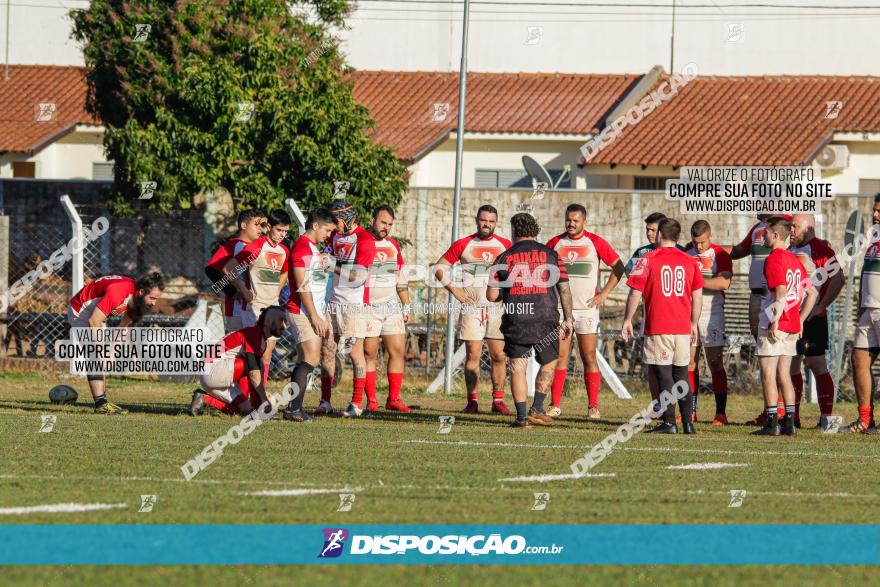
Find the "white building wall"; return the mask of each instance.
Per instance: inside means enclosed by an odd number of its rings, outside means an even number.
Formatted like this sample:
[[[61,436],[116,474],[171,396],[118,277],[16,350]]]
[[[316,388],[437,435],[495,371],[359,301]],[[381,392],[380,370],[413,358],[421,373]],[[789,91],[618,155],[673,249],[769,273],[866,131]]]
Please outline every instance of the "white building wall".
[[[880,35],[875,34],[880,17],[879,8],[833,9],[803,8],[799,5],[840,7],[876,4],[862,1],[828,2],[821,0],[774,0],[772,7],[739,8],[728,0],[703,8],[688,8],[691,4],[708,5],[704,0],[676,0],[674,71],[690,61],[696,63],[701,74],[734,75],[785,74],[880,75]],[[468,65],[472,71],[510,72],[641,73],[658,64],[671,69],[672,3],[668,0],[618,0],[625,7],[522,4],[514,1],[499,5],[471,5]],[[353,11],[341,36],[349,63],[359,69],[450,71],[459,69],[463,4],[427,2],[371,2],[352,3]],[[82,65],[82,55],[69,35],[72,26],[67,14],[70,8],[88,6],[85,0],[16,0],[10,7],[11,38],[10,63]],[[5,48],[6,7],[0,2],[0,52]],[[529,27],[537,28],[529,42]],[[655,4],[653,8],[634,5]]]
[[[92,164],[96,162],[106,162],[102,140],[102,131],[91,131],[73,132],[29,157],[22,154],[5,154],[0,157],[0,177],[7,178],[13,178],[12,161],[35,161],[35,171],[36,179],[93,179]]]

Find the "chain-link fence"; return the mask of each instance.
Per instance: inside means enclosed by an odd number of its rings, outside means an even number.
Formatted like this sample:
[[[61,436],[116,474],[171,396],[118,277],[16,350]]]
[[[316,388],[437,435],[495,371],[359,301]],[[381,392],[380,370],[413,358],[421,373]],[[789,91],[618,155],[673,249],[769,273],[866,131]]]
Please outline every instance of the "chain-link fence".
[[[59,202],[60,188],[49,194],[40,181],[22,185],[18,198],[5,197],[0,188],[0,292],[10,290],[10,304],[0,316],[0,333],[3,343],[0,358],[28,360],[28,368],[41,369],[63,366],[53,360],[54,342],[67,336],[66,309],[73,292],[71,263],[67,259],[52,271],[40,270],[40,264],[69,247],[73,229]],[[157,309],[163,318],[155,324],[183,326],[201,298],[211,289],[203,271],[204,263],[222,237],[206,224],[204,209],[176,211],[162,215],[146,213],[134,218],[119,218],[108,214],[98,198],[79,196],[76,207],[87,230],[100,218],[107,218],[110,230],[88,241],[84,249],[84,282],[106,274],[138,275],[155,269],[166,275],[167,289]],[[425,389],[442,374],[447,360],[445,353],[446,314],[440,313],[415,314],[407,329],[406,360],[407,386]],[[758,391],[757,365],[743,309],[747,307],[745,277],[738,273],[727,299],[729,344],[724,355],[733,390]],[[621,379],[635,381],[643,380],[640,341],[625,343],[616,335],[622,319],[622,303],[627,287],[619,286],[603,308],[599,350]],[[437,246],[424,244],[449,238],[430,226],[419,232],[420,215],[405,221],[406,202],[401,204],[400,235],[411,243],[403,249],[408,262],[431,264]],[[851,327],[843,337],[849,344],[842,357],[841,397],[847,399],[853,396],[849,362],[854,316],[858,306],[858,279],[853,294],[852,316],[842,316],[843,297],[830,309],[830,324],[848,323]],[[296,360],[295,346],[287,333],[278,341],[272,364],[272,377],[287,378]],[[410,298],[418,308],[446,303],[447,291],[419,283],[410,283]],[[569,371],[565,394],[584,394],[583,369],[575,342],[568,363]],[[491,365],[485,347],[481,361],[481,390],[489,386]],[[826,235],[839,234],[842,211],[825,224]],[[453,391],[463,393],[465,385],[460,364],[454,371]],[[348,371],[347,361],[339,361],[332,368],[338,375]],[[384,358],[380,356],[377,367],[380,382],[384,380]],[[703,363],[703,388],[707,392],[710,379]],[[836,369],[837,356],[829,352],[829,367]],[[617,234],[613,238],[622,243],[628,238]],[[633,230],[631,218],[627,230]]]

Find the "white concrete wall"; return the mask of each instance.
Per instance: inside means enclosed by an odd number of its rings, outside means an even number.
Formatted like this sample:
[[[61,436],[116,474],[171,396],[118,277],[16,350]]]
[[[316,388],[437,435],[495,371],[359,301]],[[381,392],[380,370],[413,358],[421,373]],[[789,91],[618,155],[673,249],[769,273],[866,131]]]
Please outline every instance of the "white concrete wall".
[[[829,2],[822,0],[774,0],[775,8],[738,8],[729,0],[708,3],[703,0],[676,0],[674,71],[690,61],[696,63],[702,75],[793,74],[880,75],[880,35],[876,35],[880,9],[830,10],[795,8],[795,5],[833,6],[871,4],[865,1]],[[513,1],[500,5],[471,5],[469,68],[474,71],[601,73],[641,73],[658,64],[670,70],[672,21],[671,0],[618,0],[623,5],[654,3],[657,7],[553,6],[523,5]],[[463,5],[427,2],[356,2],[342,37],[349,63],[360,69],[451,71],[459,69]],[[70,8],[88,6],[86,0],[11,0],[10,63],[82,65],[82,56],[69,36],[71,22],[66,16]],[[5,48],[6,11],[5,0],[0,0],[0,52]],[[536,42],[527,43],[528,27],[542,27]],[[729,25],[743,25],[740,33],[731,37]],[[707,8],[687,8],[695,4],[715,4]]]

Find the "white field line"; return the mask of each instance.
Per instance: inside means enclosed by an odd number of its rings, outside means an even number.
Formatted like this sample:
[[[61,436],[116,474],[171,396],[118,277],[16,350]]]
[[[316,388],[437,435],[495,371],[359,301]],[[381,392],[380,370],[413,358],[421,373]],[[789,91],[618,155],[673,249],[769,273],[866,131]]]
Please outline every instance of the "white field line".
[[[363,491],[363,487],[357,487],[351,488],[345,487],[338,489],[295,489],[267,490],[251,492],[244,492],[240,495],[253,496],[262,496],[275,497],[296,496],[322,494],[334,494],[342,492],[347,493],[357,493]]]
[[[839,458],[866,459],[876,461],[878,457],[866,454],[843,454],[800,452],[789,451],[785,452],[760,450],[752,451],[743,451],[719,449],[698,449],[671,447],[615,447],[614,450],[644,452],[653,452],[717,454],[753,456],[793,456]],[[473,446],[526,448],[559,448],[590,449],[595,445],[556,445],[494,442],[423,440],[417,439],[398,441],[404,444],[421,444],[444,445]]]
[[[95,503],[90,504],[74,503],[61,503],[57,504],[51,504],[23,507],[0,508],[0,515],[17,515],[37,513],[68,513],[85,512],[123,508],[128,506],[124,503],[111,504]]]
[[[532,476],[527,476],[504,478],[498,479],[499,482],[540,482],[540,483],[559,480],[576,479],[586,477],[616,477],[616,473],[600,473],[592,474],[588,473],[580,477],[570,473],[568,474],[556,474]]]
[[[871,494],[867,495],[861,494],[852,494],[844,492],[818,493],[796,492],[774,492],[748,491],[748,495],[765,496],[798,497],[805,497],[828,498],[832,497],[843,498],[856,498],[860,499],[871,498],[880,498],[879,494]],[[716,494],[729,496],[729,491],[688,490],[683,493],[700,495],[703,494]]]
[[[716,463],[694,463],[682,465],[671,465],[666,468],[670,470],[711,470],[735,467],[748,467],[750,464],[740,463]]]
[[[196,483],[218,485],[254,484],[259,485],[296,485],[306,486],[325,485],[317,483],[308,483],[289,481],[234,480],[205,480],[195,479],[188,481],[181,477],[175,478],[140,477],[109,477],[87,476],[49,475],[24,475],[0,474],[0,481],[7,479],[35,479],[64,481],[69,480],[86,480],[120,482],[139,481],[163,483],[167,482],[192,484]]]

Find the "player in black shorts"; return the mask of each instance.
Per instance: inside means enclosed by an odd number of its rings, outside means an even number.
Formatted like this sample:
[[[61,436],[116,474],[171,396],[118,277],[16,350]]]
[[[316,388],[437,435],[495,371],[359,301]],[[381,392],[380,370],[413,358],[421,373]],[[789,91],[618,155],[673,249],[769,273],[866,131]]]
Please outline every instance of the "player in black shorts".
[[[530,428],[529,422],[542,425],[552,425],[552,419],[545,413],[543,403],[551,385],[559,351],[559,339],[569,337],[573,331],[572,300],[566,267],[555,251],[536,241],[540,229],[535,218],[526,213],[518,213],[511,218],[511,230],[513,245],[496,259],[488,284],[487,300],[491,302],[502,301],[505,305],[501,328],[504,339],[504,352],[510,358],[512,394],[515,402],[517,415],[513,427]],[[540,368],[536,378],[533,404],[527,414],[527,389],[526,370],[529,358],[533,352]],[[564,321],[560,326],[558,310],[560,303],[563,309]]]

